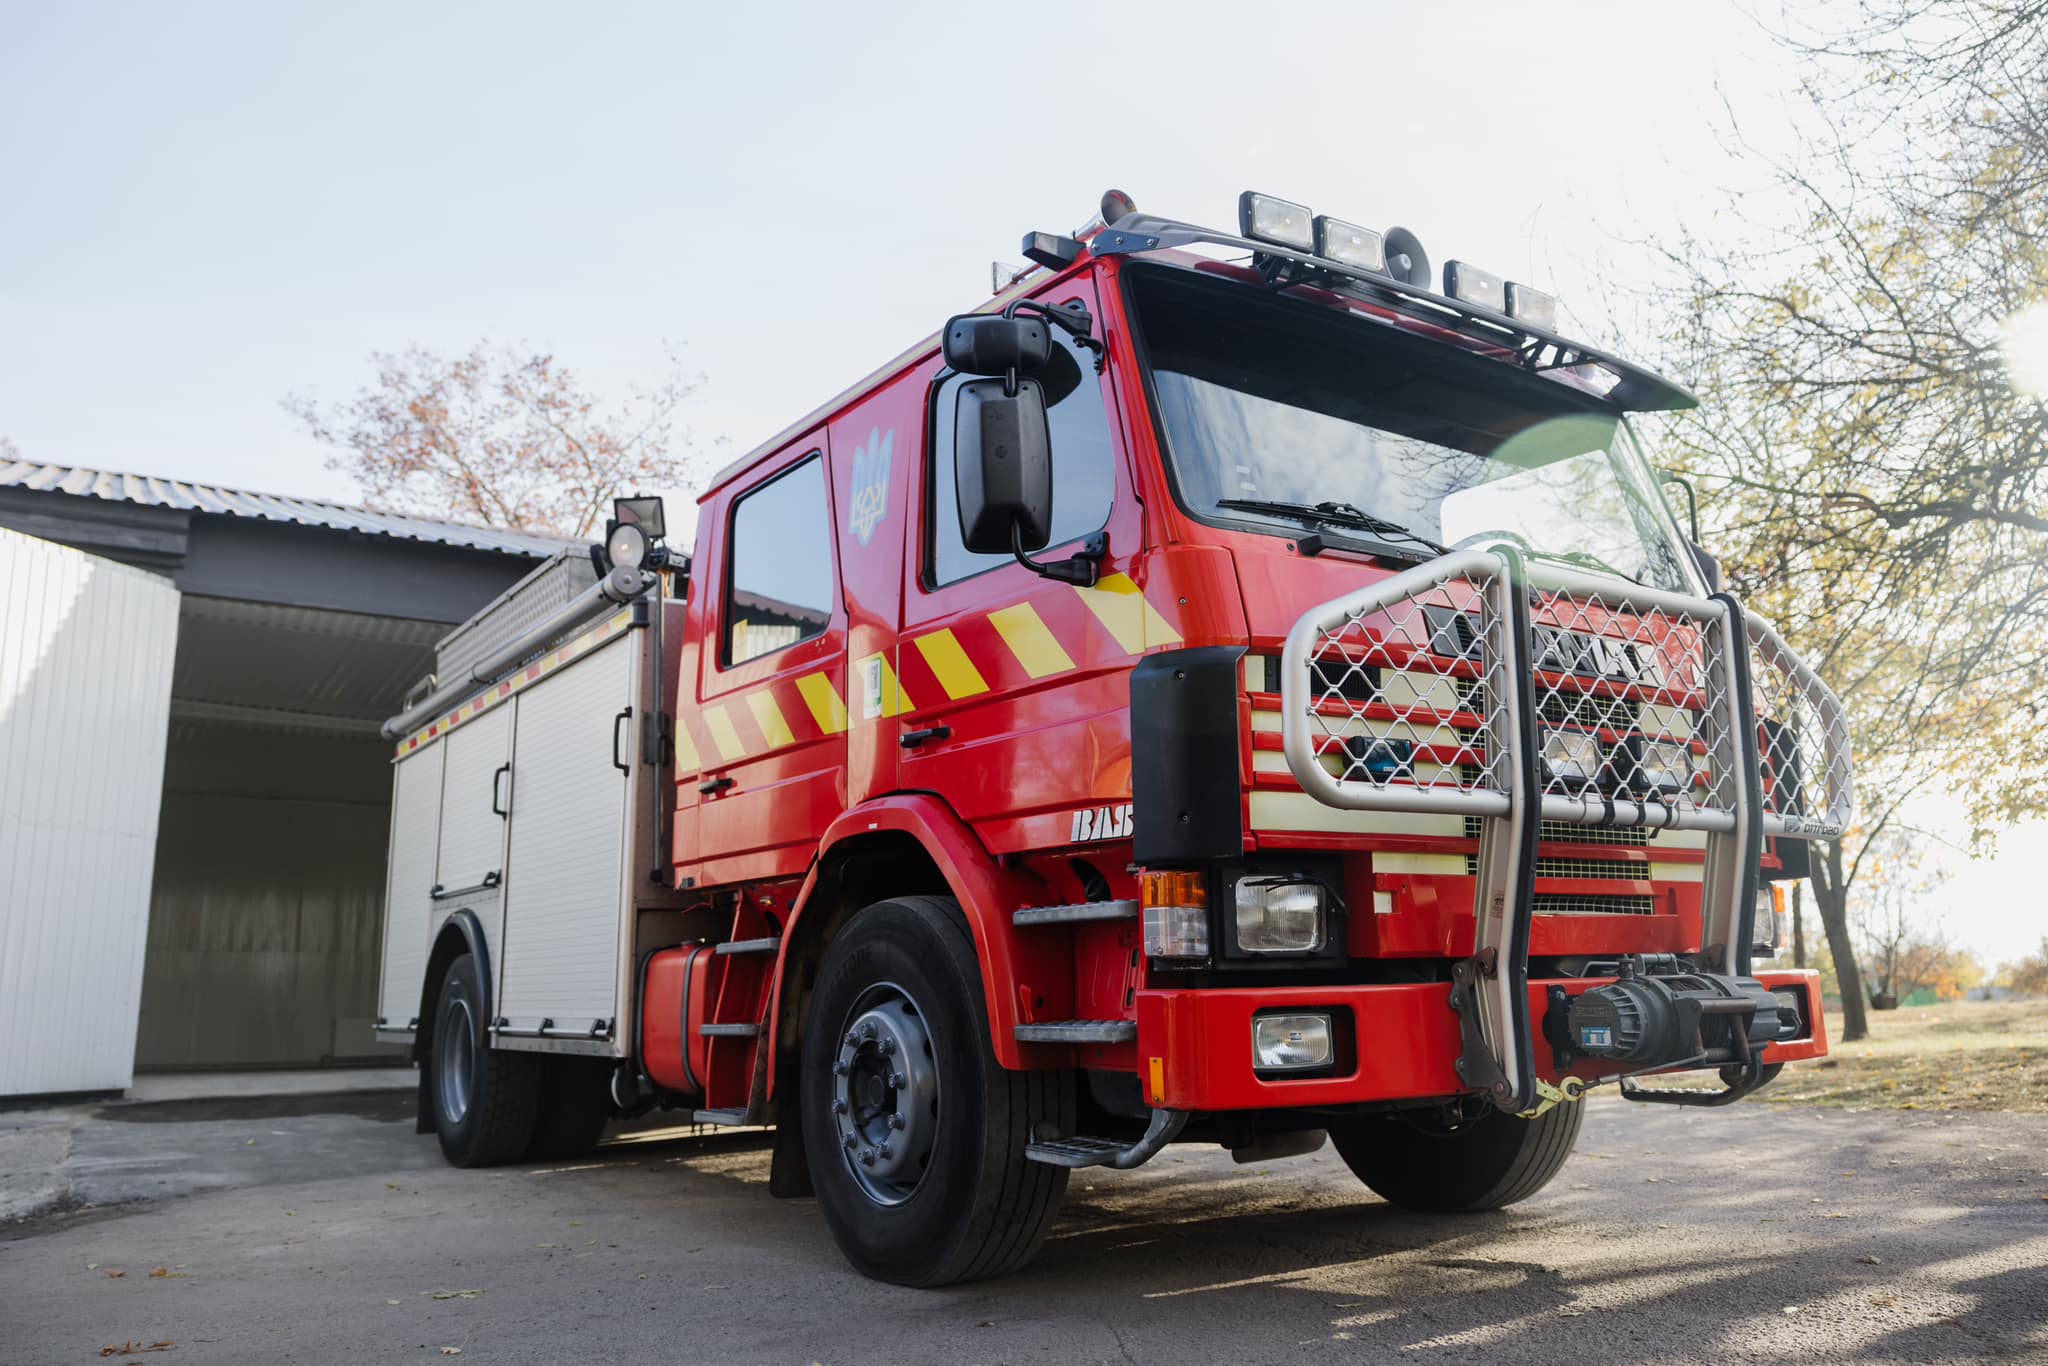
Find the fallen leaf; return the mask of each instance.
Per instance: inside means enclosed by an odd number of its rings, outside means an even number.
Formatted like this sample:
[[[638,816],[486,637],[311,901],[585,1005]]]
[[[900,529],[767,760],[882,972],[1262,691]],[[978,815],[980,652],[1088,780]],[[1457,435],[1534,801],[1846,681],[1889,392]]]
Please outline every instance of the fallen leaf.
[[[126,1276],[125,1270],[109,1269],[102,1273],[109,1278],[121,1278]]]
[[[1800,1311],[1800,1307],[1795,1305],[1783,1306],[1781,1312],[1786,1315],[1797,1315]]]
[[[164,1351],[176,1347],[175,1342],[167,1340],[144,1344],[129,1340],[122,1344],[103,1347],[98,1354],[102,1357],[129,1356],[145,1353]]]
[[[467,1300],[479,1298],[486,1292],[482,1289],[465,1289],[459,1290],[439,1289],[428,1293],[430,1298],[437,1300],[445,1300],[462,1299]]]
[[[167,1266],[160,1266],[149,1273],[149,1277],[160,1279],[183,1278],[185,1273],[171,1271]]]
[[[100,1264],[96,1263],[92,1263],[87,1266],[86,1270],[95,1270],[100,1268]]]
[[[1860,1263],[1870,1265],[1882,1265],[1882,1259],[1875,1255],[1864,1255],[1857,1258]]]
[[[440,1349],[440,1353],[445,1356],[457,1356],[462,1354],[463,1349],[458,1346],[445,1346]]]
[[[387,1189],[396,1191],[401,1189],[401,1186],[397,1183],[389,1183],[388,1181],[385,1185]]]
[[[389,1306],[397,1306],[401,1304],[401,1301],[394,1299],[388,1299],[384,1302]]]
[[[1560,1316],[1567,1317],[1578,1317],[1584,1315],[1584,1310],[1568,1306],[1558,1308],[1558,1312]]]
[[[1897,1304],[1896,1297],[1889,1295],[1877,1295],[1870,1298],[1870,1304],[1876,1307],[1888,1307]]]

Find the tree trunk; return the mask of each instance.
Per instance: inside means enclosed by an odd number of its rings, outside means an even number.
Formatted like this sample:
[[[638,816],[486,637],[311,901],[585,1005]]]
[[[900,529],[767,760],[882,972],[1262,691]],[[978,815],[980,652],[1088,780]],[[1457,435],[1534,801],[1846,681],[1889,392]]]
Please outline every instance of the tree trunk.
[[[1843,1043],[1855,1042],[1868,1037],[1868,1020],[1862,976],[1856,959],[1846,913],[1847,891],[1844,856],[1840,840],[1825,843],[1825,857],[1816,862],[1811,879],[1818,911],[1826,933],[1840,991],[1844,1016]]]
[[[1803,969],[1807,966],[1803,916],[1803,896],[1805,885],[1803,881],[1795,881],[1792,888],[1792,924],[1795,968]]]

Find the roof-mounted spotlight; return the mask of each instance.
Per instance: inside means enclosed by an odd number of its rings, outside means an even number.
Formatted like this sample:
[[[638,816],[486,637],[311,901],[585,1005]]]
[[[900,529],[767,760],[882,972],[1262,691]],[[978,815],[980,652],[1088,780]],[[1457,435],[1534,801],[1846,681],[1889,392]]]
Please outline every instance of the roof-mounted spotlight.
[[[1457,260],[1446,261],[1444,268],[1444,294],[1461,302],[1489,309],[1498,313],[1506,313],[1505,282],[1499,276]]]
[[[1552,295],[1509,280],[1505,286],[1506,313],[1511,317],[1546,331],[1555,332],[1557,327],[1558,300]]]
[[[1239,224],[1241,236],[1307,253],[1314,249],[1313,215],[1305,206],[1253,191],[1245,191],[1239,197]]]
[[[658,495],[615,498],[612,518],[607,526],[603,554],[610,568],[638,569],[660,561],[658,543],[665,535],[665,505]]]
[[[1385,239],[1379,232],[1323,215],[1316,215],[1313,220],[1314,251],[1316,255],[1340,265],[1378,273],[1385,273],[1387,266]]]

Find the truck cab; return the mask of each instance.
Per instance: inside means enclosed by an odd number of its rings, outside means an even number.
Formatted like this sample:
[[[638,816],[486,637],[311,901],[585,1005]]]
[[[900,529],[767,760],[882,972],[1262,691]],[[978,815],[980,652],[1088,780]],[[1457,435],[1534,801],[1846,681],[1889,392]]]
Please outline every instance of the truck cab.
[[[683,1107],[700,1123],[777,1124],[774,1190],[815,1193],[841,1249],[868,1275],[922,1285],[1001,1273],[1033,1254],[1074,1167],[1136,1167],[1173,1142],[1221,1143],[1247,1159],[1335,1147],[1368,1186],[1403,1205],[1448,1212],[1497,1207],[1538,1190],[1571,1151],[1586,1086],[1612,1084],[1643,1103],[1730,1104],[1826,1046],[1815,974],[1771,969],[1776,886],[1804,869],[1802,840],[1839,836],[1851,801],[1846,730],[1835,698],[1768,626],[1717,589],[1712,561],[1683,535],[1628,414],[1690,405],[1690,395],[1647,370],[1557,334],[1553,299],[1454,260],[1436,277],[1420,244],[1247,193],[1233,233],[1141,213],[1114,191],[1086,230],[1024,239],[1036,267],[716,476],[702,498],[694,551],[655,577],[681,633],[661,708],[642,715],[663,800],[642,804],[667,855],[643,911],[620,920],[623,1003],[605,1045],[612,1108]],[[1691,1070],[1718,1081],[1703,1091],[1645,1086],[1649,1076]]]

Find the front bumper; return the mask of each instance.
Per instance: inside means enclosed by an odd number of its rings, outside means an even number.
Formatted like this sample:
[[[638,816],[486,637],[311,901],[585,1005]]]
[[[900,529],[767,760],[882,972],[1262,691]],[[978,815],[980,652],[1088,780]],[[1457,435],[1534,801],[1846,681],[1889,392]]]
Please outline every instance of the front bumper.
[[[1455,1071],[1461,1048],[1459,1017],[1450,1004],[1448,982],[1299,988],[1206,988],[1138,991],[1136,1060],[1147,1103],[1163,1109],[1212,1111],[1333,1106],[1454,1096],[1470,1090]],[[1340,1037],[1339,1066],[1327,1075],[1293,1077],[1260,1075],[1253,1059],[1253,1017],[1267,1011],[1331,1011]],[[1800,987],[1806,992],[1805,1036],[1768,1045],[1762,1059],[1768,1065],[1824,1056],[1828,1049],[1817,973],[1807,969],[1755,972],[1767,988]],[[1539,1043],[1537,1074],[1553,1084],[1567,1074],[1589,1080],[1614,1074],[1617,1064],[1592,1059],[1562,1071]],[[1528,983],[1530,1016],[1541,1019],[1552,986],[1577,994],[1612,979],[1539,979]]]

